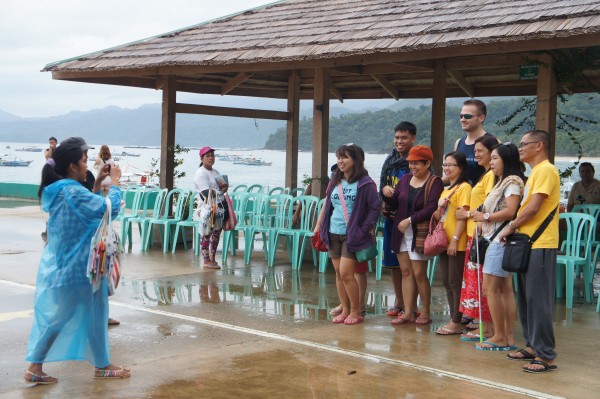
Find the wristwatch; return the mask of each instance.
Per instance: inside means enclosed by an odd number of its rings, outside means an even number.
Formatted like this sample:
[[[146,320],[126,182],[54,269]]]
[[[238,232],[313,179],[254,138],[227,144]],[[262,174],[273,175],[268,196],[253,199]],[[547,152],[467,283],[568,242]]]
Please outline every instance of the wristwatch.
[[[472,216],[471,212],[469,211],[467,211],[467,218],[471,218]]]
[[[486,222],[489,221],[490,215],[489,211],[487,214],[486,212],[483,216],[483,217]]]

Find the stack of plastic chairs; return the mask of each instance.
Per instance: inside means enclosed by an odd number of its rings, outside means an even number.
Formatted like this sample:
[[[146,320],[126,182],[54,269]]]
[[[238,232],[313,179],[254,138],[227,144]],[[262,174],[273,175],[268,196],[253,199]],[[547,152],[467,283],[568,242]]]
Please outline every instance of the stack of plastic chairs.
[[[284,235],[292,229],[293,206],[292,208],[294,198],[288,194],[280,194],[278,195],[271,196],[269,203],[269,214],[267,218],[268,225],[266,229],[267,237],[268,240],[266,249],[268,266],[273,266],[277,248],[278,239],[280,235]],[[291,253],[289,258],[293,259]]]
[[[153,216],[160,212],[167,190],[168,189],[151,188],[147,188],[143,193],[141,200],[141,206],[131,210],[136,212],[129,217],[124,217],[122,220],[121,239],[124,247],[127,239],[129,240],[129,251],[132,247],[132,224],[137,223],[143,248],[144,239],[149,220]]]
[[[254,184],[247,187],[246,191],[249,193],[263,193],[264,189],[262,185],[258,184]]]
[[[243,224],[235,228],[244,232],[244,245],[245,256],[245,263],[247,266],[250,262],[252,252],[254,248],[254,237],[256,233],[261,233],[263,237],[263,242],[266,242],[266,238],[269,225],[269,204],[270,195],[259,193],[249,193],[244,199],[244,203],[241,210],[241,215],[243,218]]]
[[[561,299],[563,283],[566,287],[566,308],[572,308],[573,304],[574,279],[575,275],[575,267],[579,265],[584,268],[584,286],[585,298],[587,302],[591,302],[592,283],[593,275],[590,271],[590,265],[592,258],[592,244],[596,219],[591,215],[580,213],[563,213],[559,215],[560,219],[565,221],[567,225],[567,237],[563,244],[564,254],[557,255],[556,282],[556,297]]]
[[[600,217],[600,204],[589,204],[585,205],[575,205],[572,210],[572,212],[579,212],[588,214],[592,216],[596,221],[594,227],[592,243],[593,254],[593,258],[590,264],[592,276],[594,275],[599,257],[600,251],[600,241],[598,236],[596,235],[598,226],[598,220]]]
[[[305,193],[305,188],[301,187],[299,187],[292,189],[289,193],[290,195],[295,196],[303,196]]]
[[[120,212],[118,216],[113,220],[117,220],[121,221],[121,242],[124,247],[126,243],[127,234],[125,234],[126,228],[125,230],[126,224],[128,219],[138,216],[142,203],[144,193],[147,187],[145,186],[140,186],[133,188],[128,188],[124,196],[125,202],[125,206],[122,207]],[[131,210],[128,214],[127,209]]]
[[[314,196],[300,196],[293,198],[293,204],[301,207],[300,225],[296,228],[290,226],[286,228],[281,228],[274,231],[273,249],[276,249],[278,240],[280,236],[288,237],[288,249],[292,265],[292,269],[297,269],[301,267],[304,251],[306,238],[313,236],[314,226],[319,200],[319,198]],[[275,258],[275,250],[271,250],[269,261],[269,266],[273,266]]]
[[[244,203],[244,198],[249,194],[245,191],[233,191],[230,195],[231,200],[232,200],[237,221],[236,229],[229,231],[223,231],[223,245],[222,250],[223,258],[223,262],[227,262],[228,252],[231,251],[232,256],[235,256],[238,242],[238,233],[242,228],[246,221],[244,217],[242,217],[242,207]]]
[[[185,204],[188,203],[188,190],[176,188],[169,192],[163,205],[158,213],[155,213],[153,218],[149,219],[148,226],[142,247],[143,250],[147,250],[150,243],[150,238],[152,234],[152,230],[154,225],[162,226],[162,233],[163,253],[169,252],[168,251],[170,240],[170,229],[183,219],[183,213],[185,208]],[[175,195],[177,198],[175,204],[175,208],[172,213],[171,205],[173,204]]]
[[[185,227],[192,227],[193,231],[194,249],[197,257],[199,254],[199,250],[197,230],[198,226],[198,221],[194,221],[193,217],[196,206],[201,201],[198,194],[192,191],[187,196],[187,203],[185,207],[187,211],[187,215],[184,213],[182,220],[178,221],[175,226],[175,230],[172,245],[172,253],[175,253],[180,228],[181,228],[183,239],[184,249],[187,249],[187,243],[185,231]]]

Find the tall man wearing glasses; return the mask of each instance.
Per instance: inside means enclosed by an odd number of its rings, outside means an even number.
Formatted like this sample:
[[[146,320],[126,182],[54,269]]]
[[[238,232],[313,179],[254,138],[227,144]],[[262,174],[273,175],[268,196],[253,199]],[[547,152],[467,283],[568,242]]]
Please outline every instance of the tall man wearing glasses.
[[[485,171],[483,167],[479,166],[475,158],[474,150],[475,144],[475,140],[485,135],[493,136],[483,129],[483,124],[486,118],[487,110],[485,103],[483,101],[475,99],[469,99],[464,102],[460,115],[460,120],[461,126],[466,135],[455,142],[454,150],[462,153],[466,156],[467,162],[467,175],[468,179],[472,185],[476,184]]]
[[[552,141],[546,131],[538,130],[527,131],[519,143],[520,161],[530,164],[531,172],[524,189],[524,196],[516,218],[499,235],[500,242],[505,242],[507,236],[515,231],[532,236],[547,217],[553,213],[550,223],[532,246],[527,272],[518,275],[518,309],[526,347],[506,356],[512,360],[526,360],[531,362],[521,368],[526,372],[537,373],[549,371],[557,368],[554,362],[557,355],[555,351],[555,339],[553,329],[553,316],[555,295],[555,272],[559,233],[558,224],[559,218],[557,210],[560,198],[560,181],[557,168],[547,160]]]
[[[388,197],[391,197],[398,182],[403,175],[409,171],[408,162],[406,158],[410,150],[413,146],[416,140],[417,128],[412,122],[402,121],[394,128],[394,147],[385,160],[382,168],[380,180],[380,195]],[[388,310],[387,314],[392,317],[397,317],[404,307],[403,303],[402,288],[402,275],[396,254],[391,251],[391,242],[392,232],[395,226],[393,222],[395,211],[391,211],[386,203],[382,201],[382,214],[384,218],[382,266],[391,269],[392,277],[396,298],[394,306]]]

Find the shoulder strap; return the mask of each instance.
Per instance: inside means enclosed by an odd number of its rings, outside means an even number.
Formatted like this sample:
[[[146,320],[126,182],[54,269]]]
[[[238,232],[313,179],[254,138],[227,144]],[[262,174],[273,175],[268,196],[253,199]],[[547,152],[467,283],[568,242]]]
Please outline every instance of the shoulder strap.
[[[427,205],[429,192],[433,183],[433,179],[436,177],[433,175],[431,175],[426,182],[424,186],[424,207],[428,206]]]
[[[347,225],[349,222],[349,218],[347,208],[343,194],[342,186],[341,182],[340,182],[337,187],[338,188],[338,192],[344,215],[344,217]]]
[[[535,242],[543,232],[549,224],[553,218],[558,208],[557,206],[546,218],[543,222],[538,228],[532,236],[530,240],[531,243]]]

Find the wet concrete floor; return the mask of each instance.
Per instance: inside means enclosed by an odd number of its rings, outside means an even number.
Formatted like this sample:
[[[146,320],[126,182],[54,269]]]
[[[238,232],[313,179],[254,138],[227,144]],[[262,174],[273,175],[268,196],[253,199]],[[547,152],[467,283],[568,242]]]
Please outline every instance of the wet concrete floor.
[[[0,210],[0,398],[54,398],[77,397],[112,398],[183,398],[194,397],[227,398],[237,397],[258,398],[286,396],[290,398],[477,398],[559,397],[582,398],[600,397],[596,366],[600,353],[600,313],[595,313],[595,306],[577,299],[573,309],[567,312],[562,299],[557,301],[555,320],[559,370],[538,375],[521,372],[520,367],[525,363],[506,360],[505,353],[476,351],[471,343],[459,341],[458,336],[438,336],[432,331],[448,319],[445,293],[439,281],[434,282],[432,293],[433,325],[420,327],[415,325],[391,326],[384,310],[395,301],[388,272],[378,281],[369,273],[366,321],[358,326],[333,325],[328,310],[337,304],[334,275],[331,267],[323,275],[307,260],[299,272],[293,272],[282,250],[273,269],[267,266],[263,254],[258,250],[254,252],[250,266],[244,266],[242,250],[220,271],[204,270],[191,249],[178,248],[175,254],[163,254],[158,244],[146,253],[140,251],[139,237],[135,238],[132,251],[124,255],[123,283],[111,301],[111,316],[121,321],[121,325],[109,329],[113,363],[130,367],[133,376],[126,380],[101,381],[92,379],[93,367],[87,363],[73,362],[48,363],[44,370],[60,380],[56,385],[31,387],[20,382],[26,365],[24,357],[32,321],[34,285],[42,244],[39,233],[44,229],[45,220],[38,206]],[[517,345],[524,344],[517,324]]]

